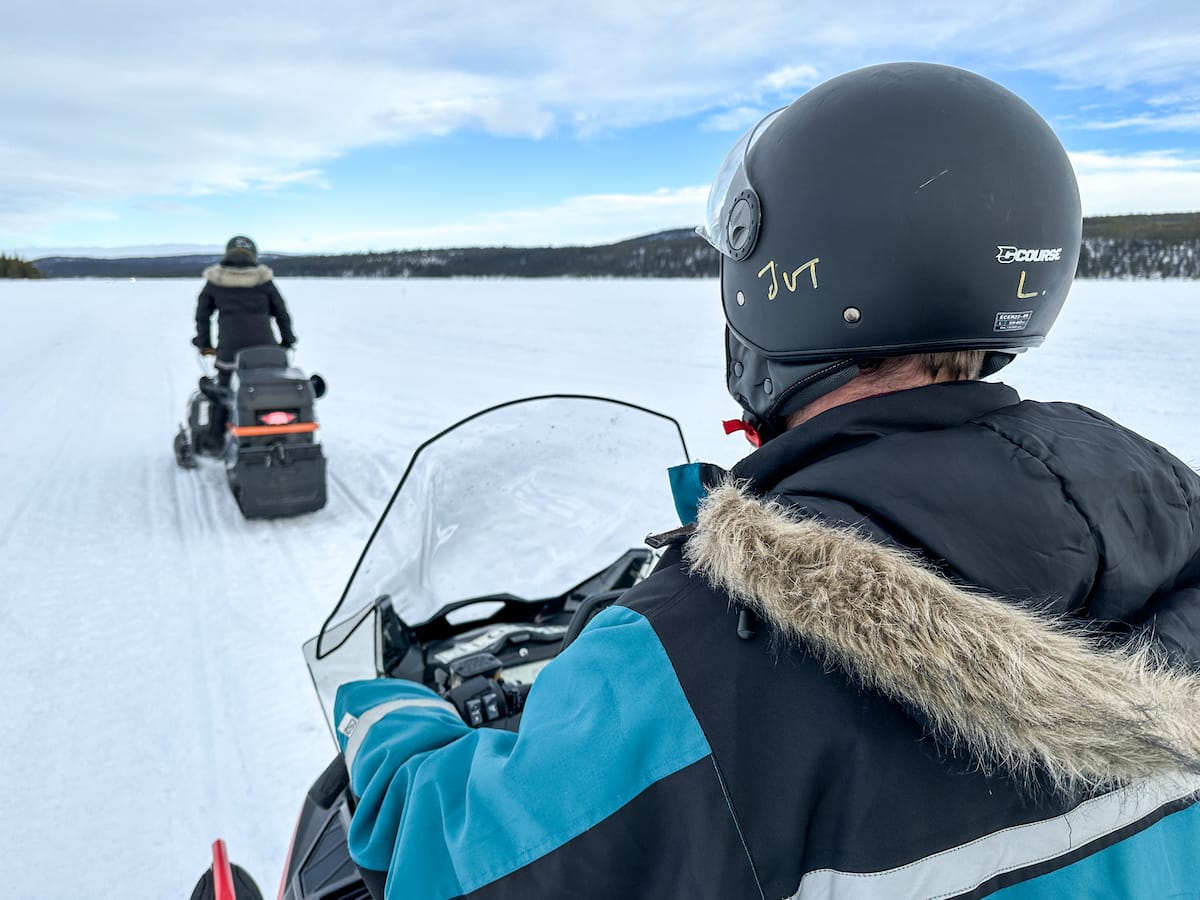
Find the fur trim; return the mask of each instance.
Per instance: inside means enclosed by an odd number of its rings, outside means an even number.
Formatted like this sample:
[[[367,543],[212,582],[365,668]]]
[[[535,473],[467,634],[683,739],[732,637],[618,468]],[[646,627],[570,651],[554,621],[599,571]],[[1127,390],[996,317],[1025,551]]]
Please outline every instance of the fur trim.
[[[208,281],[221,287],[238,288],[256,287],[273,279],[273,271],[266,265],[259,265],[252,267],[236,267],[217,264],[207,267],[203,272],[203,277]]]
[[[1070,792],[1100,789],[1165,772],[1200,772],[1200,676],[1168,670],[1145,646],[1106,651],[1084,632],[1004,601],[962,590],[903,553],[877,544],[849,531],[798,518],[780,503],[755,498],[728,482],[711,492],[701,505],[697,531],[685,547],[685,558],[695,571],[773,624],[783,639],[798,640],[863,684],[924,714],[935,737],[969,752],[983,770],[1013,773],[1026,784],[1047,776],[1056,789]]]

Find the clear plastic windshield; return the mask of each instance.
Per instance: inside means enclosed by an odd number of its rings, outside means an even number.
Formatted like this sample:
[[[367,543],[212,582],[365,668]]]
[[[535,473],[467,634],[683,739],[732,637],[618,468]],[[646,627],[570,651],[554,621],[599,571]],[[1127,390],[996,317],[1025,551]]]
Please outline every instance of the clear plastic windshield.
[[[746,168],[746,162],[751,149],[785,108],[779,108],[770,113],[745,132],[726,155],[711,186],[707,202],[705,223],[695,231],[724,256],[738,259],[737,248],[731,244],[730,220],[734,205],[742,193],[753,189]]]
[[[304,648],[328,718],[338,684],[379,674],[373,626],[375,599],[387,594],[396,613],[410,626],[426,622],[455,601],[506,593],[529,600],[555,597],[614,562],[625,550],[642,545],[645,535],[677,525],[666,469],[687,461],[687,450],[675,420],[638,407],[599,398],[564,396],[526,399],[488,410],[447,429],[416,452],[337,606],[319,635]]]

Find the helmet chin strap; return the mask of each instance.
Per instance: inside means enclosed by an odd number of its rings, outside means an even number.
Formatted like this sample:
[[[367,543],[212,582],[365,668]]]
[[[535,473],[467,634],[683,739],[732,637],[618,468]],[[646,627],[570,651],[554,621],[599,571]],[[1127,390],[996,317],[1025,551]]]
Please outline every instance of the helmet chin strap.
[[[769,359],[759,354],[745,344],[727,328],[726,333],[727,357],[727,384],[729,392],[745,411],[744,417],[764,443],[785,431],[787,417],[858,376],[858,367],[853,359],[846,359],[799,362]]]
[[[756,428],[763,443],[787,431],[787,418],[821,397],[849,382],[858,375],[859,370],[856,362],[847,359],[816,364],[818,370],[794,383],[784,391],[778,402],[766,410]]]
[[[1024,352],[1024,348],[1011,351],[998,351],[986,353],[979,377],[984,378],[994,374],[1014,360],[1017,354]]]
[[[765,417],[769,421],[777,421],[785,428],[787,418],[820,398],[853,380],[859,373],[859,367],[852,358],[818,363],[819,369],[791,384],[782,394],[776,404],[767,410]]]

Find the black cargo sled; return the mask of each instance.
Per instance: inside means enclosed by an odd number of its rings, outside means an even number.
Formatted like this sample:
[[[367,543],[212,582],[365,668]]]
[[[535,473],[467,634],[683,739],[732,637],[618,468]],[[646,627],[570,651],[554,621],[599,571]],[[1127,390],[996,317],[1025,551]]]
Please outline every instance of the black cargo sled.
[[[184,468],[196,468],[198,454],[224,458],[229,485],[242,513],[246,518],[269,518],[289,516],[318,510],[326,504],[326,462],[316,438],[315,400],[325,394],[325,381],[318,375],[306,376],[298,369],[290,366],[285,349],[277,346],[257,346],[239,351],[228,388],[220,386],[215,378],[200,378],[199,390],[190,397],[186,426],[181,426],[174,443],[177,463]],[[218,404],[225,410],[227,422],[220,446],[209,445],[209,422]]]

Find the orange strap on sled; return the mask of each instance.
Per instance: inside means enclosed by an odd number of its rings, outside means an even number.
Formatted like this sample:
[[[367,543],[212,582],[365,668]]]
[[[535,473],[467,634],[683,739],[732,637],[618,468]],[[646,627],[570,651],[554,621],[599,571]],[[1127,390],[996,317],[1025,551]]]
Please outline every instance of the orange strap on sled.
[[[317,431],[319,423],[311,422],[309,423],[298,423],[283,425],[228,426],[231,433],[238,437],[247,437],[294,433],[307,433]]]

